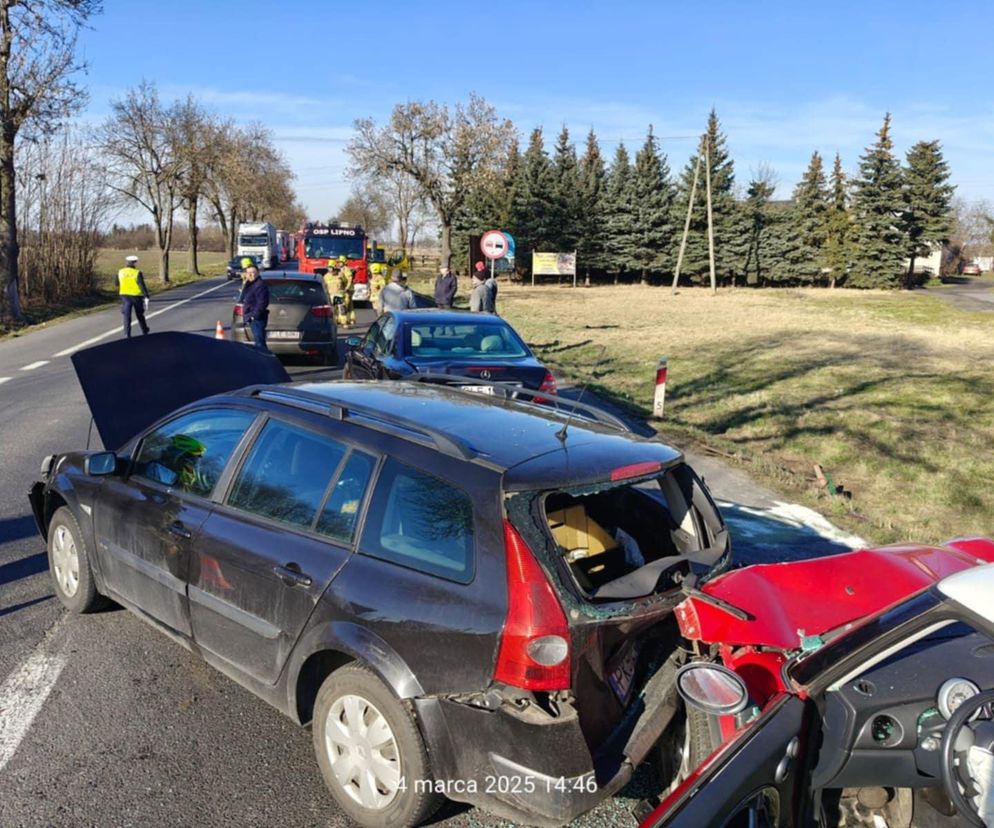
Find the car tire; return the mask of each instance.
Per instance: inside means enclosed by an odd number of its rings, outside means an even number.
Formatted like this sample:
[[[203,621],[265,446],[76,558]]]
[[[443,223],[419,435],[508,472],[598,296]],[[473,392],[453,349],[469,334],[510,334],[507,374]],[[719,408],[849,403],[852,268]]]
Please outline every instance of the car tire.
[[[322,358],[322,365],[329,367],[334,367],[338,365],[337,348],[323,351]]]
[[[106,599],[97,592],[84,536],[74,515],[68,507],[63,506],[56,510],[49,524],[48,533],[48,563],[56,595],[64,606],[73,613],[81,614],[95,611],[106,605]]]
[[[316,698],[312,731],[317,761],[331,794],[349,818],[364,828],[409,828],[418,825],[432,815],[444,799],[433,790],[434,782],[426,749],[412,715],[384,684],[364,665],[352,663],[334,672],[323,683]]]

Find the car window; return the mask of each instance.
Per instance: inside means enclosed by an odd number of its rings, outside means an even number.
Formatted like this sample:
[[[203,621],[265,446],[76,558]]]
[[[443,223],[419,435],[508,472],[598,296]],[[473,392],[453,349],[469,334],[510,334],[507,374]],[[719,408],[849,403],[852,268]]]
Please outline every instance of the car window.
[[[374,322],[368,330],[362,344],[362,350],[367,353],[372,354],[376,342],[381,328],[384,322],[387,317],[383,317]]]
[[[375,343],[375,354],[379,355],[392,352],[393,340],[397,327],[397,321],[394,316],[388,315],[384,319],[378,333]]]
[[[473,515],[470,498],[465,492],[434,476],[388,458],[377,481],[363,535],[361,551],[372,556],[395,562],[421,571],[467,584],[472,578],[474,566]]]
[[[300,527],[310,527],[330,482],[346,452],[346,446],[329,438],[279,420],[270,420],[261,431],[237,476],[227,503],[237,509]]]
[[[409,326],[410,355],[417,357],[428,358],[432,357],[470,359],[484,359],[511,358],[529,356],[529,351],[514,331],[508,325],[500,323],[431,324],[427,322]]]
[[[206,497],[210,495],[237,444],[255,417],[253,413],[231,409],[203,409],[178,417],[142,438],[132,475],[169,486],[184,492]]]
[[[310,305],[320,305],[328,303],[323,285],[317,281],[303,281],[275,279],[267,279],[271,301],[292,303],[297,302]]]
[[[352,542],[362,501],[375,464],[374,458],[359,451],[352,451],[334,485],[318,520],[316,528],[318,532],[348,544]]]

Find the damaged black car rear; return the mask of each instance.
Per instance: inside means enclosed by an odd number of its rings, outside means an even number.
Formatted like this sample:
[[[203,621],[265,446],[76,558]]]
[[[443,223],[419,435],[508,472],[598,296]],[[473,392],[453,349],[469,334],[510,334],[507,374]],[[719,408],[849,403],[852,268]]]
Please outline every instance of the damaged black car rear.
[[[30,498],[49,552],[56,592],[69,609],[86,612],[106,596],[124,605],[300,723],[312,727],[318,764],[333,796],[351,819],[366,826],[410,826],[426,820],[444,797],[468,802],[518,822],[562,825],[621,788],[680,713],[673,677],[682,656],[673,608],[728,559],[728,534],[704,485],[673,448],[580,415],[562,400],[540,405],[421,382],[266,384],[231,390],[232,365],[212,397],[202,378],[194,389],[175,383],[177,411],[153,397],[124,424],[91,404],[108,452],[74,452],[48,459]],[[194,337],[177,348],[185,360],[243,360],[230,344]],[[76,362],[88,399],[98,400],[100,365],[113,365],[113,354],[97,353]],[[244,381],[255,365],[246,360],[239,375]]]

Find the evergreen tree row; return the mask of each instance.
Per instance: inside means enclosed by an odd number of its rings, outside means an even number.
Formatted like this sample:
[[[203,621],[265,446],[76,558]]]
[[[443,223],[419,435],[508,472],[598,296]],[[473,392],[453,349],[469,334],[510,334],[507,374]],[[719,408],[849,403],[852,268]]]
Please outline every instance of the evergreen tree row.
[[[712,110],[698,148],[675,178],[651,126],[634,159],[622,142],[608,165],[591,129],[579,158],[567,128],[562,127],[550,156],[541,127],[532,131],[524,152],[513,146],[499,183],[470,193],[455,225],[459,241],[496,227],[510,231],[516,239],[518,272],[528,273],[532,251],[577,251],[579,272],[587,280],[637,281],[643,284],[669,283],[676,268],[692,190],[696,191],[679,275],[682,284],[706,284],[709,280],[708,228],[705,202],[706,180],[710,177],[716,272],[720,284],[771,286],[827,285],[863,288],[912,286],[916,260],[950,235],[952,188],[939,141],[920,141],[908,151],[904,167],[894,153],[888,114],[876,138],[860,159],[857,177],[848,182],[838,153],[829,173],[817,150],[788,202],[775,200],[776,178],[769,169],[760,170],[742,189],[736,190],[734,165],[716,113]]]

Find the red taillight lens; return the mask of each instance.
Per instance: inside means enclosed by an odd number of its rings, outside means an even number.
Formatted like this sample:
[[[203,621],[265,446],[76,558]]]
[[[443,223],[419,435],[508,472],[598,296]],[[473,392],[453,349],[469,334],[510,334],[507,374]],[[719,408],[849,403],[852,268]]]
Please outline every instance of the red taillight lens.
[[[546,691],[568,689],[570,685],[570,635],[565,615],[549,581],[524,541],[511,524],[505,520],[504,526],[508,595],[507,615],[501,637],[493,680],[524,689]]]
[[[310,314],[316,317],[323,318],[327,318],[331,316],[331,306],[327,305],[320,306],[315,306],[311,308]]]
[[[555,377],[551,372],[547,371],[545,376],[539,388],[539,391],[544,391],[550,393],[555,394],[557,390],[557,385]]]
[[[647,475],[660,471],[662,467],[662,463],[658,462],[648,462],[636,463],[624,466],[618,467],[612,470],[610,476],[612,481],[620,480]]]
[[[243,316],[243,303],[237,303],[234,307],[234,315],[239,316]]]

